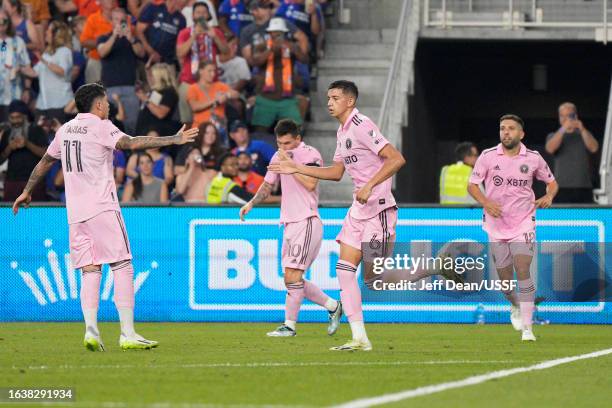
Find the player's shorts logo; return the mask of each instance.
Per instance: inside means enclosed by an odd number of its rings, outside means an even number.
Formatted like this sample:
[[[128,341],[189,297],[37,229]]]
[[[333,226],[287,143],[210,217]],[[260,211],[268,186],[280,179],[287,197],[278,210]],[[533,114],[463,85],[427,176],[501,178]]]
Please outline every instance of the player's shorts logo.
[[[351,149],[352,145],[352,142],[350,138],[347,138],[345,143],[346,149]]]
[[[503,183],[503,178],[499,176],[494,176],[493,178],[493,182],[495,186],[501,186]]]
[[[376,239],[377,235],[378,234],[373,234],[373,235],[369,243],[369,245],[370,249],[375,250],[379,249],[381,246],[381,241],[380,241]]]
[[[528,165],[524,164],[520,166],[520,169],[521,173],[526,174],[528,173],[529,169]]]

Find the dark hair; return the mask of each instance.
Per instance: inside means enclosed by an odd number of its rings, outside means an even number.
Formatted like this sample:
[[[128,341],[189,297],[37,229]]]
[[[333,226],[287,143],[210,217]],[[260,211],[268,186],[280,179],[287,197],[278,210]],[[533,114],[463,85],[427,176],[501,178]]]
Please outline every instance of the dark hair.
[[[519,124],[522,127],[520,128],[524,128],[524,122],[518,115],[512,114],[506,114],[502,116],[501,117],[499,120],[500,123],[505,120],[512,120]]]
[[[356,101],[358,98],[358,88],[354,82],[346,80],[333,81],[329,86],[328,90],[335,89],[339,89],[345,94],[353,95]]]
[[[198,65],[198,68],[194,76],[194,77],[197,83],[200,79],[200,71],[210,65],[215,65],[215,63],[213,61],[209,60],[201,60]]]
[[[201,6],[206,8],[207,11],[208,13],[210,19],[211,15],[209,8],[207,4],[203,2],[195,2],[192,7],[192,14],[195,12],[196,8]]]
[[[139,198],[142,193],[143,189],[143,183],[142,178],[140,172],[139,172],[138,176],[132,180],[133,192],[132,200],[133,199],[134,200]],[[145,152],[142,152],[138,154],[138,162],[141,157],[145,156],[149,158],[153,164],[154,161],[153,158],[149,153]]]
[[[472,149],[476,147],[474,143],[470,142],[464,142],[460,143],[456,146],[455,151],[456,160],[461,161],[463,161],[465,157],[471,155],[472,151]]]
[[[7,11],[2,10],[3,13],[5,14],[7,23],[6,28],[6,35],[9,37],[14,37],[16,33],[15,34],[15,29],[12,23],[12,20],[10,16]],[[2,8],[3,7],[0,7],[0,11]]]
[[[91,112],[93,104],[95,100],[106,95],[106,90],[102,84],[98,83],[91,83],[82,85],[78,88],[75,94],[75,101],[77,109],[79,113],[87,113]]]
[[[290,119],[281,119],[277,124],[274,129],[275,135],[278,137],[288,134],[295,138],[298,136],[301,136],[300,127],[297,123]]]
[[[218,157],[224,150],[221,144],[220,135],[218,130],[212,122],[208,121],[201,123],[198,127],[198,133],[194,140],[193,144],[193,148],[200,149],[202,145],[207,128],[211,126],[215,129],[215,133],[216,137],[214,142],[210,149],[210,154],[214,157]]]
[[[220,171],[222,166],[225,162],[228,159],[232,157],[236,157],[235,155],[230,152],[226,152],[220,156],[217,162],[217,170]]]

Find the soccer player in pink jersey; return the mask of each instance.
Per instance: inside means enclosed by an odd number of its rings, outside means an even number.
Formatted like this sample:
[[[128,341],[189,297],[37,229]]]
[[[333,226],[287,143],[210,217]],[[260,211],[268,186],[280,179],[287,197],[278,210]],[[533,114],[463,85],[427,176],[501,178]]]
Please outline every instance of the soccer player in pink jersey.
[[[122,349],[148,349],[157,347],[158,343],[144,338],[136,333],[134,327],[134,295],[132,255],[123,218],[121,213],[113,175],[113,152],[117,149],[145,149],[176,144],[183,144],[193,141],[198,132],[196,128],[184,131],[184,126],[173,136],[160,138],[144,136],[130,137],[114,126],[108,118],[109,104],[105,88],[101,84],[91,83],[80,87],[75,94],[76,105],[79,112],[76,118],[64,124],[56,134],[46,153],[34,169],[23,192],[15,201],[12,209],[16,215],[19,207],[30,203],[32,190],[57,160],[61,160],[65,183],[70,245],[71,266],[82,271],[80,298],[86,327],[84,346],[91,351],[105,351],[97,325],[97,317],[102,264],[110,264],[114,278],[114,300],[119,314],[121,330],[119,344]]]
[[[405,160],[400,152],[385,139],[376,125],[367,117],[359,113],[355,106],[358,96],[357,86],[352,82],[343,80],[334,82],[328,87],[328,109],[330,114],[341,123],[337,132],[337,146],[333,159],[333,165],[326,167],[314,167],[298,164],[280,150],[279,161],[268,166],[271,171],[287,174],[298,173],[320,179],[340,181],[346,169],[354,182],[354,199],[337,239],[340,244],[340,255],[336,270],[341,290],[342,312],[348,316],[353,338],[345,344],[331,349],[341,351],[361,350],[368,351],[373,348],[365,330],[362,308],[361,294],[356,275],[357,268],[362,259],[362,243],[371,248],[376,247],[389,248],[395,239],[395,229],[397,218],[397,210],[396,203],[391,191],[392,185],[392,177],[404,165]],[[364,279],[366,284],[375,278],[370,268],[365,268]]]
[[[303,300],[305,298],[327,309],[329,313],[328,335],[332,335],[337,331],[342,314],[342,303],[329,297],[313,283],[303,278],[303,274],[310,266],[318,254],[322,240],[322,224],[318,210],[318,179],[296,173],[287,175],[281,173],[280,178],[282,189],[280,221],[284,226],[282,253],[282,265],[284,269],[284,279],[287,290],[285,310],[285,322],[274,331],[266,334],[271,337],[290,337],[296,335],[296,324],[299,310]],[[298,125],[290,119],[282,119],[275,128],[275,132],[279,149],[292,157],[295,162],[305,166],[320,167],[323,163],[320,153],[314,147],[303,144]],[[279,175],[269,170],[262,184],[253,199],[243,206],[240,211],[240,217],[243,221],[245,217],[255,205],[266,199],[270,194],[274,185],[278,181]],[[272,163],[279,161],[277,152],[271,159]]]
[[[500,279],[511,280],[516,269],[519,291],[518,298],[512,289],[503,293],[511,303],[511,322],[516,330],[522,330],[522,341],[536,341],[532,328],[532,319],[534,307],[535,287],[530,274],[530,267],[534,253],[535,239],[535,208],[549,208],[558,190],[558,185],[549,167],[538,152],[527,149],[521,141],[524,137],[524,124],[521,118],[515,115],[508,114],[501,117],[499,131],[501,143],[494,147],[483,151],[476,162],[469,181],[468,192],[484,207],[483,228],[488,234],[496,268]],[[537,200],[532,189],[533,178],[546,182],[546,194]],[[486,195],[477,187],[484,181],[486,190]]]

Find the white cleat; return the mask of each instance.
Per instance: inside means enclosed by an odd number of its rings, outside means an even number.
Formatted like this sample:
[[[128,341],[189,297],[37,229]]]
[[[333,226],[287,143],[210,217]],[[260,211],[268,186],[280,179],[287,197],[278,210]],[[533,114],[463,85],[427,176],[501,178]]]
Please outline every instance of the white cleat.
[[[93,335],[92,333],[88,332],[86,332],[84,339],[84,343],[83,343],[86,349],[93,352],[97,351],[104,352],[105,348],[100,336]]]
[[[363,340],[356,340],[354,339],[349,341],[343,345],[329,348],[333,351],[372,351],[372,346],[371,342],[367,339]]]
[[[510,319],[513,327],[516,331],[521,331],[523,327],[522,326],[522,320],[520,312],[520,308],[517,306],[511,305]]]
[[[536,341],[536,338],[531,329],[524,329],[522,332],[522,341]]]
[[[288,326],[284,324],[278,327],[278,328],[271,332],[268,332],[267,335],[269,337],[293,337],[297,335],[296,331],[292,329]]]
[[[120,347],[124,350],[147,350],[158,347],[158,341],[148,340],[141,336],[137,334],[133,336],[129,337],[122,334],[120,336],[119,343]]]

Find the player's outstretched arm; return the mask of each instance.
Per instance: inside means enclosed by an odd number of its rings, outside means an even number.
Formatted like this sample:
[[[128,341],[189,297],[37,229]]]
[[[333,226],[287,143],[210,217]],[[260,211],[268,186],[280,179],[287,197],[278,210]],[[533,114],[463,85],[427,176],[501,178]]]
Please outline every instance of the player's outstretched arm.
[[[272,192],[273,186],[267,182],[264,181],[258,190],[253,198],[241,208],[239,214],[241,221],[244,221],[245,217],[252,209],[256,205],[266,200],[270,196]]]
[[[468,192],[477,202],[481,204],[487,213],[492,216],[497,218],[502,215],[501,209],[501,205],[493,201],[488,199],[480,189],[478,185],[473,183],[469,183],[467,188]]]
[[[166,137],[146,136],[135,136],[137,137],[123,136],[117,141],[116,148],[124,150],[126,149],[137,150],[161,147],[172,145],[180,145],[193,142],[198,133],[198,128],[193,128],[186,130],[184,124],[179,131],[175,135]]]
[[[395,147],[390,144],[388,144],[381,149],[378,155],[384,159],[383,165],[377,173],[373,176],[371,180],[367,183],[356,193],[355,197],[358,202],[365,204],[370,196],[373,188],[389,178],[396,174],[399,170],[406,162],[403,156]]]
[[[267,169],[275,173],[286,174],[292,174],[297,173],[312,177],[319,179],[338,181],[341,180],[345,170],[343,162],[333,162],[332,166],[322,167],[308,166],[295,163],[284,151],[280,150],[278,152],[278,161],[269,165]]]
[[[53,157],[46,153],[45,154],[34,168],[22,193],[15,201],[13,205],[13,210],[14,214],[17,214],[20,206],[23,205],[27,207],[31,200],[31,193],[34,188],[45,176],[57,160]]]

